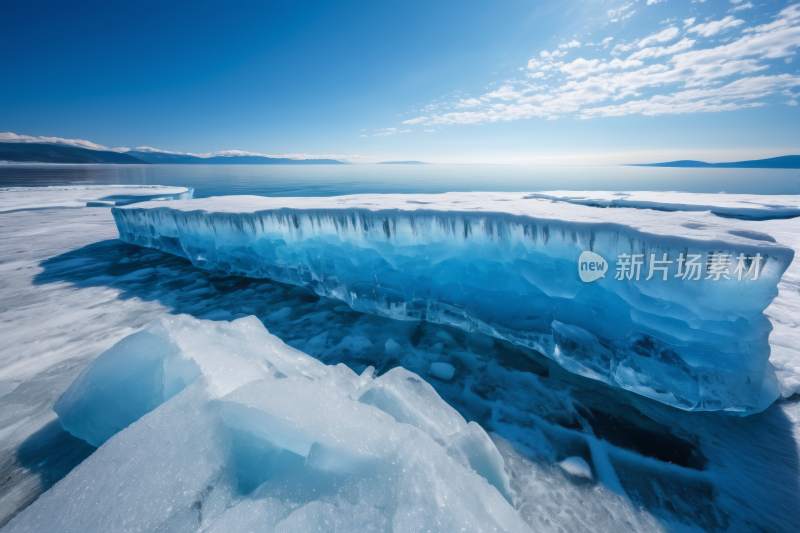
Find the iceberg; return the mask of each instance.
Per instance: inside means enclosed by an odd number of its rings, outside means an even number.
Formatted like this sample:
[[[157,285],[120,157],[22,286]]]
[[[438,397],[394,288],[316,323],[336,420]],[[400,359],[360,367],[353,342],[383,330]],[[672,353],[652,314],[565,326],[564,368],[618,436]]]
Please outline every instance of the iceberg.
[[[125,339],[98,357],[60,398],[55,408],[64,427],[77,436],[99,445],[99,449],[9,523],[3,531],[251,531],[309,531],[334,527],[337,531],[530,531],[513,506],[515,496],[500,451],[476,422],[468,423],[417,375],[398,367],[377,378],[371,366],[359,376],[344,365],[328,366],[278,340],[254,316],[222,322],[167,315]]]
[[[601,209],[518,193],[451,193],[439,195],[360,195],[325,198],[276,198],[234,196],[162,203],[149,202],[111,209],[122,241],[186,257],[199,268],[257,278],[268,278],[306,287],[320,295],[344,301],[354,310],[406,321],[428,321],[493,336],[540,352],[572,372],[687,410],[724,411],[744,415],[765,409],[781,393],[768,359],[771,324],[763,313],[777,294],[780,278],[793,259],[794,251],[770,237],[708,212],[673,212],[631,208]]]

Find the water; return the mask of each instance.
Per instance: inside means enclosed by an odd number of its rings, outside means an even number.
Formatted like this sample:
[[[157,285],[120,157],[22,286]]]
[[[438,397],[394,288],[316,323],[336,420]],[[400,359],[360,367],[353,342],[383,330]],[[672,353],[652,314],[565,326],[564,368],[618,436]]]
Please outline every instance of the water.
[[[32,165],[0,165],[0,186],[36,186],[78,184],[155,184],[194,187],[197,198],[226,195],[299,196],[329,196],[364,193],[438,193],[464,191],[532,192],[549,190],[676,191],[705,193],[800,194],[800,170],[677,168],[606,166],[473,165],[268,165]]]

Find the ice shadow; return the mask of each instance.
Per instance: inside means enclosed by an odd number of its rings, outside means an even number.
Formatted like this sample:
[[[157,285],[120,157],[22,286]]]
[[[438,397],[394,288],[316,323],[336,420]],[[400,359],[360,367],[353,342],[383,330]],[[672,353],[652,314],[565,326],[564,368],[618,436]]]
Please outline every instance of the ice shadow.
[[[17,460],[19,465],[39,476],[42,492],[46,491],[65,476],[75,467],[94,452],[96,448],[66,431],[58,420],[54,420],[29,437],[22,443],[17,452]]]
[[[58,420],[53,420],[21,442],[13,454],[4,454],[0,462],[0,497],[14,493],[17,504],[16,509],[4,508],[0,514],[0,529],[4,525],[42,494],[58,482],[97,449],[82,440],[73,436],[63,428]],[[31,478],[35,478],[36,482],[31,482]]]
[[[570,455],[581,455],[597,471],[586,440],[590,437],[610,444],[609,460],[617,473],[617,482],[634,505],[666,520],[696,524],[708,530],[724,530],[744,525],[777,531],[791,529],[795,503],[800,499],[800,464],[791,421],[780,405],[760,414],[740,419],[714,413],[687,413],[567,372],[542,355],[500,340],[436,324],[398,321],[353,311],[342,302],[318,296],[307,289],[264,279],[253,279],[197,269],[187,259],[109,239],[43,261],[34,284],[69,283],[77,287],[113,287],[121,300],[136,298],[160,303],[176,314],[185,313],[203,319],[229,320],[254,314],[279,338],[328,364],[345,363],[358,373],[372,365],[381,373],[401,365],[425,378],[458,412],[518,447],[527,457],[552,465]],[[437,381],[426,373],[431,360],[446,360],[456,367],[456,377],[450,382]],[[545,436],[548,445],[536,444]]]

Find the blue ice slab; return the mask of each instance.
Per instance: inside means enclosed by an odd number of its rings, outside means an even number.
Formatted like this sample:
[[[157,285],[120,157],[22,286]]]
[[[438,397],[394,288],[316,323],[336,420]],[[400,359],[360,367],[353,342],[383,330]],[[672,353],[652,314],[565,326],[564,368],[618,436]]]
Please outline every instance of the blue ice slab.
[[[768,361],[771,324],[762,312],[777,294],[777,282],[792,260],[794,251],[746,230],[743,222],[721,219],[709,213],[674,213],[635,209],[599,209],[509,193],[452,193],[441,195],[363,195],[327,198],[269,198],[246,196],[141,204],[112,210],[122,240],[186,257],[199,267],[257,278],[269,278],[310,288],[318,294],[347,302],[353,309],[401,320],[425,320],[483,333],[540,351],[571,371],[688,410],[722,410],[745,414],[764,409],[777,395]],[[698,268],[685,278],[685,262],[692,257]],[[580,276],[592,266],[604,275]],[[635,267],[617,271],[627,261]]]

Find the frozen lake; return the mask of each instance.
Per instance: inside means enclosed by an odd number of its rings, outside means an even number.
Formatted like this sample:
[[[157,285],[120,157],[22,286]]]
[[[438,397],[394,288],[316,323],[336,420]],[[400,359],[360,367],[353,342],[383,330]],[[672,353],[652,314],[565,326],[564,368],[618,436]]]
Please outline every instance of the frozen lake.
[[[477,333],[469,333],[441,324],[405,322],[352,310],[340,301],[322,297],[306,289],[277,282],[211,272],[195,267],[185,258],[120,242],[109,207],[43,209],[35,207],[0,214],[0,337],[0,524],[4,524],[51,488],[47,516],[67,517],[71,490],[92,490],[92,480],[97,480],[105,516],[143,512],[156,493],[140,493],[144,507],[137,507],[136,494],[119,492],[127,508],[118,511],[116,499],[104,497],[112,490],[131,490],[120,481],[104,475],[106,459],[140,461],[151,455],[144,447],[134,456],[125,454],[136,441],[117,439],[105,454],[63,430],[52,408],[55,401],[100,354],[165,314],[185,314],[197,319],[228,321],[255,315],[275,337],[327,365],[344,364],[359,375],[372,366],[379,378],[400,366],[420,377],[466,421],[479,423],[488,433],[506,465],[514,511],[532,530],[659,531],[796,531],[796,506],[800,493],[800,404],[796,390],[800,387],[797,343],[799,267],[792,263],[779,285],[780,294],[766,312],[775,328],[770,337],[771,361],[777,368],[785,396],[762,413],[742,418],[710,413],[689,413],[569,372],[535,351]],[[797,252],[800,218],[735,222],[754,232],[765,233]],[[260,508],[265,499],[240,479],[239,491],[227,492],[230,509]],[[456,375],[447,382],[427,374],[432,361],[449,361]],[[10,530],[43,529],[24,514],[8,526]],[[200,183],[180,182],[213,196],[213,176]],[[83,183],[69,172],[58,182]],[[25,171],[54,172],[51,167],[25,167]],[[168,167],[138,168],[140,172],[158,171]],[[167,428],[176,426],[168,417],[160,421]],[[248,177],[250,187],[265,175]],[[126,467],[145,474],[133,461]],[[69,474],[70,484],[55,485]],[[93,169],[69,167],[85,174]],[[57,527],[55,518],[43,524]],[[119,167],[110,170],[138,171]]]
[[[785,194],[800,194],[800,170],[669,168],[614,166],[457,165],[353,165],[0,165],[0,186],[26,186],[80,184],[148,184],[193,187],[197,198],[226,195],[300,196],[327,196],[369,193],[429,193],[487,191],[521,192],[550,190],[677,191],[704,193]]]

